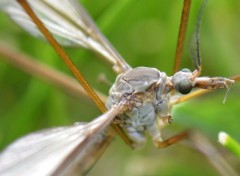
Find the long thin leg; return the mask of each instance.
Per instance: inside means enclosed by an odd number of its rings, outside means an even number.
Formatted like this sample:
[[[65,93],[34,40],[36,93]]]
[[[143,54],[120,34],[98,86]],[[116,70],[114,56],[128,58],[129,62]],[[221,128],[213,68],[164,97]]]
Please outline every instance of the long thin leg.
[[[76,67],[68,56],[60,45],[56,40],[51,34],[41,21],[36,15],[29,5],[26,0],[18,0],[18,2],[23,8],[29,16],[38,27],[41,32],[45,37],[51,45],[63,60],[69,69],[80,83],[89,95],[91,98],[102,112],[106,112],[107,110],[104,104],[103,103],[88,83],[80,72]],[[115,130],[130,147],[132,142],[130,140],[126,135],[118,124],[116,124],[112,123],[112,126]]]
[[[182,140],[187,138],[188,136],[189,131],[188,133],[188,131],[184,131],[184,132],[178,134],[163,141],[156,140],[154,141],[154,145],[158,148],[164,148],[176,143]]]
[[[26,0],[18,0],[19,3],[25,11],[33,21],[38,27],[41,32],[45,37],[50,44],[60,57],[65,63],[69,69],[73,74],[86,91],[92,99],[102,112],[106,112],[106,109],[104,104],[103,103],[91,87],[81,73],[76,67],[60,45],[40,20],[33,11],[28,4]]]
[[[194,130],[190,130],[179,134],[161,142],[156,142],[155,146],[156,145],[159,148],[164,148],[169,146],[173,144],[182,140],[187,139],[187,143],[185,143],[183,144],[188,144],[188,146],[193,147],[204,155],[208,160],[216,169],[220,174],[225,175],[232,175],[236,176],[238,175],[234,168],[226,162],[222,156],[217,150],[204,135]]]
[[[181,62],[181,58],[182,56],[184,43],[185,35],[187,30],[187,26],[188,20],[190,9],[191,4],[191,0],[184,0],[183,8],[182,13],[181,22],[179,31],[177,47],[176,51],[175,60],[173,71],[173,73],[177,72],[179,70]]]

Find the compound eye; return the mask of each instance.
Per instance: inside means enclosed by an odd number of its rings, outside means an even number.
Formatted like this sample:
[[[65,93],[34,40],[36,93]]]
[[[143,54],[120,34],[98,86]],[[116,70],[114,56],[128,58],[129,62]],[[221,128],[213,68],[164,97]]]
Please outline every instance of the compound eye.
[[[181,80],[178,84],[177,89],[181,94],[186,94],[190,93],[192,89],[192,85],[190,81],[186,79]]]

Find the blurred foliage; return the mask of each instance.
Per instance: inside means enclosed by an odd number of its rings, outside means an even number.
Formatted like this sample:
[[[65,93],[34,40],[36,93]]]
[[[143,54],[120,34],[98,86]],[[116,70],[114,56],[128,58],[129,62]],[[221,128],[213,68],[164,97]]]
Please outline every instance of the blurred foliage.
[[[142,66],[156,67],[171,76],[173,66],[182,6],[182,1],[154,1],[118,0],[114,1],[108,0],[96,0],[92,1],[85,0],[81,2],[89,12],[107,38],[133,67]],[[0,148],[2,149],[16,138],[33,131],[54,126],[69,125],[77,121],[89,121],[100,114],[95,105],[89,101],[81,100],[63,93],[53,85],[44,82],[23,72],[0,60]],[[185,146],[178,144],[162,150],[157,149],[149,142],[144,150],[134,152],[117,137],[89,175],[129,175],[133,176],[150,175],[219,175],[203,155]],[[240,1],[228,0],[230,1],[210,1],[204,14],[201,30],[201,48],[203,63],[203,75],[210,76],[223,76],[228,77],[239,74],[240,35],[239,36],[240,24],[239,20],[240,12]],[[226,103],[222,103],[226,90],[218,90],[194,99],[176,106],[173,113],[173,124],[167,127],[173,134],[185,129],[192,128],[200,131],[211,139],[215,145],[222,153],[231,165],[240,165],[233,156],[226,152],[221,145],[217,143],[217,135],[219,131],[226,131],[239,141],[240,137],[240,105],[239,82],[232,87]],[[64,72],[70,74],[62,62],[48,44],[31,36],[10,21],[5,14],[0,13],[0,41],[5,43]],[[104,84],[100,84],[97,80],[100,73],[104,73],[113,83],[115,76],[108,65],[104,64],[91,52],[77,48],[67,48],[66,50],[78,67],[93,86],[107,95],[109,86]],[[188,46],[192,34],[195,28],[197,16],[201,1],[194,1],[192,4],[187,35],[182,63],[182,67],[194,69],[190,58]]]

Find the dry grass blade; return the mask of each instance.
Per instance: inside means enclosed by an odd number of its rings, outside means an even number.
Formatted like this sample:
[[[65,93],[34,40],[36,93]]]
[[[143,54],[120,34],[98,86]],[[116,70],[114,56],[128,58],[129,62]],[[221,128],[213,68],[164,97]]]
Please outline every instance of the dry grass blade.
[[[40,78],[58,87],[64,91],[65,92],[75,97],[77,97],[76,96],[80,98],[84,97],[89,100],[89,96],[79,84],[76,80],[69,76],[53,68],[51,68],[47,65],[40,62],[35,59],[31,58],[28,56],[7,46],[4,44],[0,43],[0,54],[6,62],[8,62],[20,69],[32,75]],[[95,91],[102,101],[105,102],[106,100],[106,96],[95,90]]]
[[[192,131],[189,137],[190,139],[190,145],[200,151],[207,157],[209,161],[216,169],[219,173],[220,175],[225,176],[230,176],[228,175],[234,176],[238,176],[238,174],[228,162],[224,159],[222,155],[211,143],[204,135],[196,131]]]

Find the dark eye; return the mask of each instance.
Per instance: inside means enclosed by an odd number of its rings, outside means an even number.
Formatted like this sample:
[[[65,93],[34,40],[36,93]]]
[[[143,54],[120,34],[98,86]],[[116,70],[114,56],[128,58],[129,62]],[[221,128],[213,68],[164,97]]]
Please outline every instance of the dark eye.
[[[185,79],[181,80],[178,84],[177,89],[181,94],[186,94],[190,93],[192,89],[192,84],[188,81],[190,80]]]

